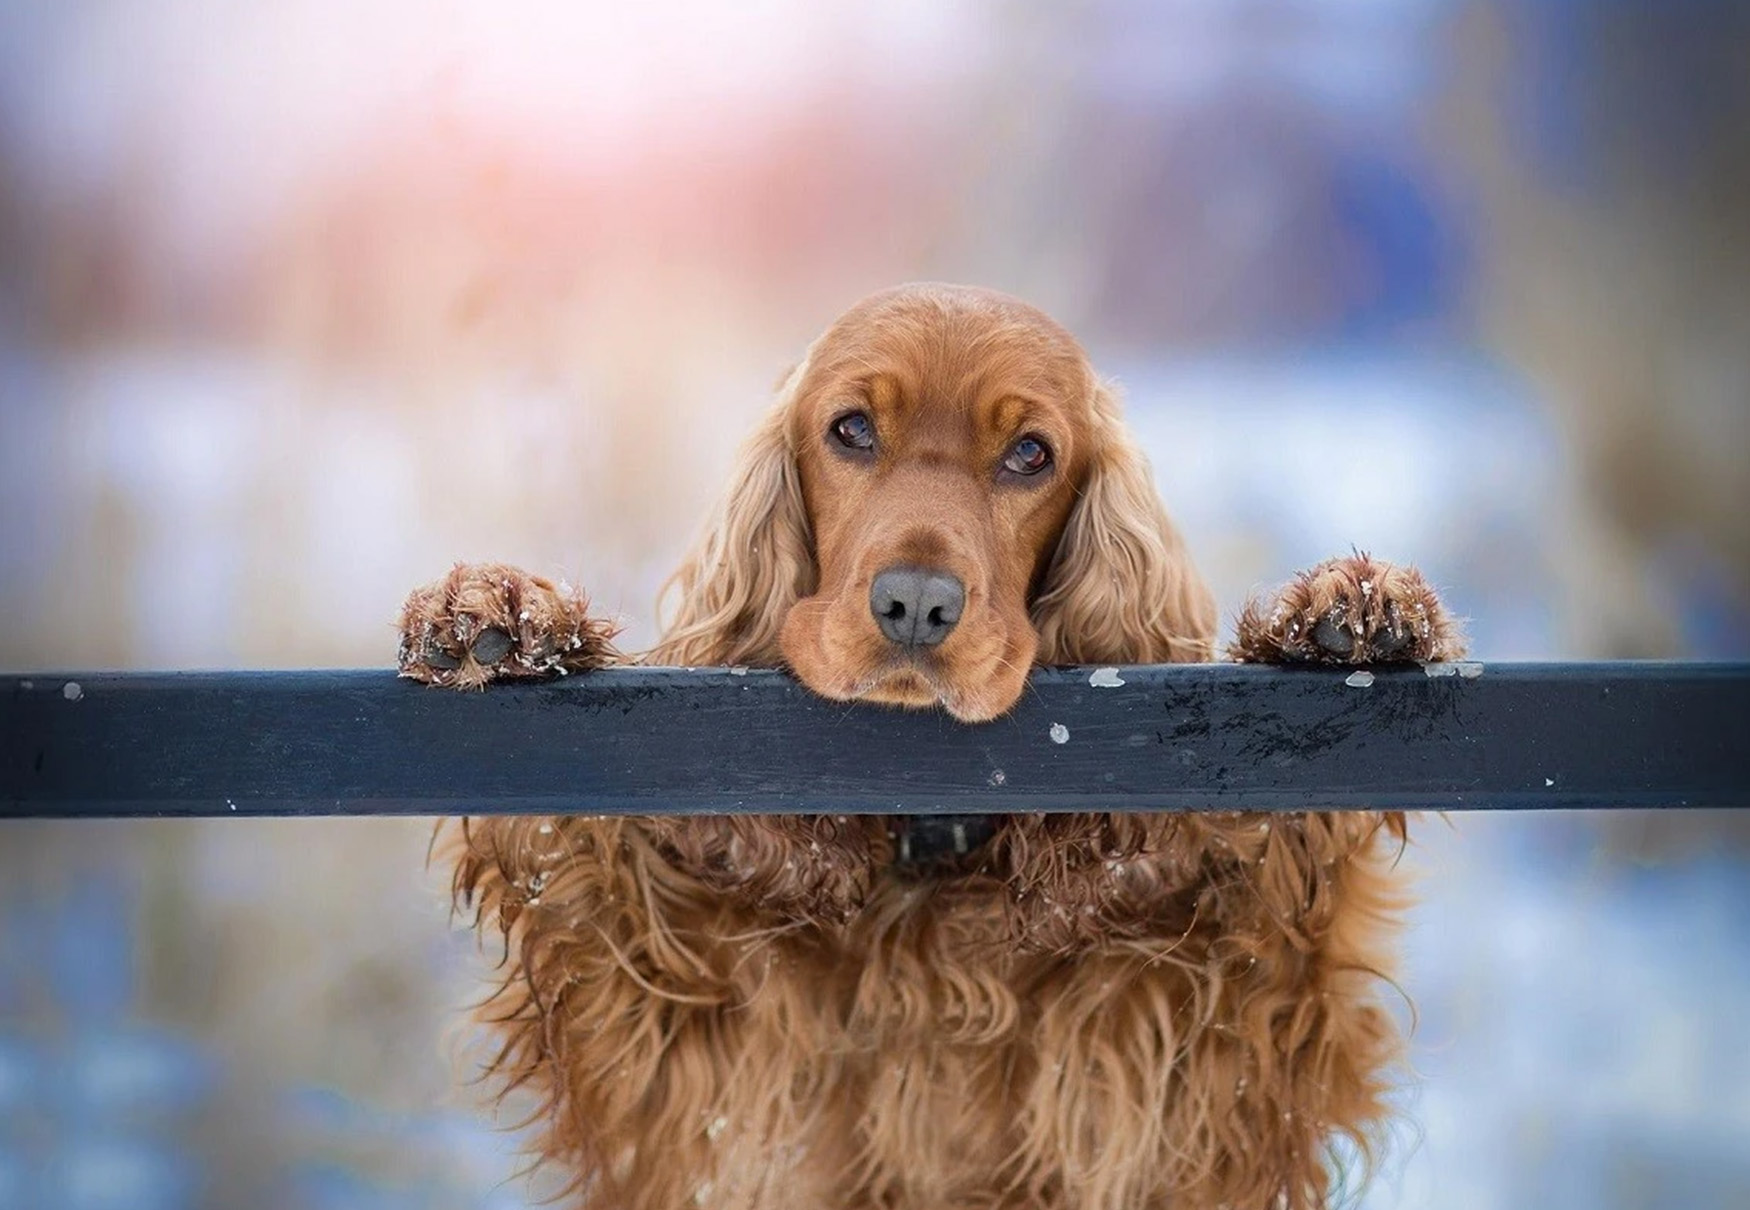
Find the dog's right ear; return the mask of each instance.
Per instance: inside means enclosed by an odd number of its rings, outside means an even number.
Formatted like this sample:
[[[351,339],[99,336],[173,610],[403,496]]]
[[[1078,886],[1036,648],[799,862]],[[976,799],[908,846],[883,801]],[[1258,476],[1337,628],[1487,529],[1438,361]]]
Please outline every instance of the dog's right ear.
[[[649,658],[656,663],[689,666],[731,665],[776,666],[782,663],[777,637],[791,606],[814,590],[817,572],[796,454],[790,436],[789,416],[808,365],[806,360],[791,371],[782,384],[775,404],[738,453],[732,486],[702,538],[661,591],[664,600],[676,594],[675,614]]]

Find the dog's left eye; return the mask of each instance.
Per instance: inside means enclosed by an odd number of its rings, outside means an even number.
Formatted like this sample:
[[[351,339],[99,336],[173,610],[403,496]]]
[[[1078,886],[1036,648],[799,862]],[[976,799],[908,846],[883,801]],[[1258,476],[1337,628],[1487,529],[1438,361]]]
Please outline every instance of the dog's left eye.
[[[1004,469],[1017,475],[1030,476],[1038,473],[1051,464],[1051,452],[1043,442],[1033,437],[1024,437],[1013,446],[1003,463]]]
[[[834,438],[846,448],[856,450],[871,450],[874,444],[874,433],[873,426],[867,415],[861,412],[852,412],[835,420],[831,431]]]

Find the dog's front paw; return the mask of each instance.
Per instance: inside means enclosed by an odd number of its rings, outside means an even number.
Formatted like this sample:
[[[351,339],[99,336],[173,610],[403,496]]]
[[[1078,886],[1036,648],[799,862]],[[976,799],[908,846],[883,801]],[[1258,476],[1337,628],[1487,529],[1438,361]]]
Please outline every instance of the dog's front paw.
[[[399,669],[403,676],[446,687],[477,688],[495,680],[538,678],[599,668],[619,658],[611,642],[618,629],[611,621],[590,617],[586,597],[574,590],[503,564],[457,564],[445,578],[412,591],[404,603],[400,619]]]
[[[1416,568],[1396,566],[1360,554],[1328,561],[1299,575],[1268,603],[1250,600],[1241,615],[1231,657],[1239,662],[1357,664],[1442,661],[1460,658],[1465,652],[1460,628]]]

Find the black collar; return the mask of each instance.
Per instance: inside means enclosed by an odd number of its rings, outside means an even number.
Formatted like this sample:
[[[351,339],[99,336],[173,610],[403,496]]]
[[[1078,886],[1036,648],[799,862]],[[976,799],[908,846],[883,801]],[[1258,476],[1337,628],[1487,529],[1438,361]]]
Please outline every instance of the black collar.
[[[898,815],[890,817],[889,827],[895,843],[895,865],[913,870],[922,870],[931,866],[956,863],[981,849],[995,834],[999,817],[979,814],[943,814],[939,815]]]

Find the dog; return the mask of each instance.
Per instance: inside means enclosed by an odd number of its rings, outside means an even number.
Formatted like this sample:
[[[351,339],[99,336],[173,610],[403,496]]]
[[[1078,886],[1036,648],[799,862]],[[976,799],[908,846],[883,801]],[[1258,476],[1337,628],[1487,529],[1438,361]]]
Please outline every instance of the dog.
[[[947,828],[916,819],[836,815],[482,818],[446,828],[456,902],[505,940],[503,975],[481,1012],[498,1040],[492,1075],[538,1097],[537,1153],[567,1174],[570,1204],[612,1210],[681,1208],[1309,1208],[1325,1206],[1340,1181],[1332,1146],[1366,1165],[1377,1148],[1402,1039],[1382,1001],[1404,889],[1394,863],[1406,836],[1401,812],[1019,814],[960,818]],[[913,284],[865,298],[816,339],[744,449],[724,506],[669,585],[676,612],[646,663],[783,667],[825,698],[942,710],[973,725],[1000,716],[1018,700],[1031,666],[1209,661],[1217,657],[1217,611],[1122,424],[1119,401],[1070,334],[1036,308],[986,289]],[[580,593],[502,564],[464,565],[408,597],[401,619],[401,672],[442,687],[583,672],[624,660]],[[1270,663],[1436,661],[1462,655],[1460,631],[1418,572],[1356,555],[1323,563],[1242,612],[1228,658]]]

